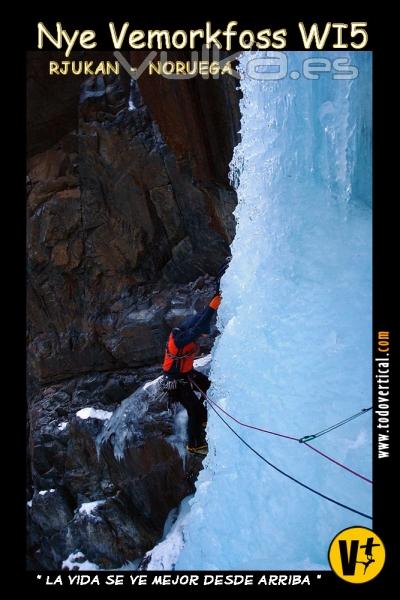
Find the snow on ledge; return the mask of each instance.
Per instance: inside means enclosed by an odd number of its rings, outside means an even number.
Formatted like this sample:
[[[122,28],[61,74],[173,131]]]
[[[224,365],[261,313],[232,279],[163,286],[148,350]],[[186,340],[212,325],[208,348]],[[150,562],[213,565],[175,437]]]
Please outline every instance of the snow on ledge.
[[[68,425],[68,422],[62,422],[58,424],[58,429],[59,431],[63,431]]]
[[[79,513],[82,514],[91,515],[93,511],[95,511],[98,506],[100,506],[106,502],[106,500],[98,500],[96,501],[84,503],[79,507]]]
[[[193,495],[183,499],[179,508],[178,514],[175,521],[172,525],[169,531],[165,532],[162,540],[151,550],[145,554],[144,559],[149,561],[146,567],[148,571],[158,570],[174,570],[178,558],[185,544],[184,531],[185,527],[190,516],[190,508]]]
[[[48,493],[54,493],[56,490],[52,488],[53,489],[47,490],[42,490],[38,492],[40,496],[41,495],[44,495]]]
[[[108,420],[112,416],[112,412],[106,411],[100,409],[96,409],[92,407],[86,407],[86,408],[79,410],[76,414],[77,417],[84,420],[91,418],[102,420]]]
[[[159,377],[144,384],[143,386],[143,390],[147,390],[152,387],[157,385],[157,383],[161,380],[163,376],[159,376]]]
[[[195,368],[202,367],[206,366],[211,360],[211,354],[208,354],[204,356],[199,358],[194,361],[194,366]]]
[[[84,555],[81,551],[77,551],[69,555],[67,559],[62,562],[62,569],[75,570],[99,570],[99,566],[87,560],[81,562],[77,562],[77,559],[84,559]]]

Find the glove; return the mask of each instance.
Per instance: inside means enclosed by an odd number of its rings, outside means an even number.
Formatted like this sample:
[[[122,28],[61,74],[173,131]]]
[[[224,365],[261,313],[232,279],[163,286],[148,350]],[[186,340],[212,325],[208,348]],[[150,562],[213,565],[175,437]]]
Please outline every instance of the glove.
[[[214,297],[209,304],[209,305],[212,309],[217,310],[221,302],[221,294],[218,294],[214,296]]]

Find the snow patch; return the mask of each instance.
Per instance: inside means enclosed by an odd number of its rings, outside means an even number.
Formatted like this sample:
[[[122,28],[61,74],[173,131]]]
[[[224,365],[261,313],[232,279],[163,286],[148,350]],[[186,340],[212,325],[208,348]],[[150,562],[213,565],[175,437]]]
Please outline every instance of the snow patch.
[[[51,490],[42,490],[38,492],[40,496],[41,495],[44,495],[48,493],[53,493],[57,490],[53,489],[49,489]]]
[[[32,500],[30,500],[27,502],[27,506],[31,508],[32,506]]]
[[[194,367],[196,368],[203,367],[207,365],[211,362],[211,354],[209,354],[205,356],[199,358],[194,361]]]
[[[78,510],[80,514],[82,514],[91,515],[93,511],[94,511],[98,508],[97,507],[102,505],[107,501],[105,500],[98,500],[96,501],[84,503],[80,506]]]
[[[148,389],[156,386],[158,382],[162,379],[162,375],[154,380],[150,381],[143,385],[143,390],[148,390]]]
[[[76,416],[84,420],[91,418],[102,420],[108,420],[112,416],[112,412],[106,411],[100,409],[96,409],[92,407],[87,407],[82,409],[76,413]]]
[[[62,569],[73,570],[99,570],[99,566],[87,560],[79,560],[85,558],[83,553],[79,551],[74,552],[69,555],[67,559],[62,562]]]
[[[146,565],[146,559],[150,559],[147,565],[146,569],[150,571],[157,570],[174,570],[175,564],[181,551],[184,546],[184,536],[183,532],[186,521],[190,513],[190,506],[193,496],[185,497],[180,506],[178,515],[170,530],[164,537],[164,539],[145,555],[143,561]],[[176,515],[175,511],[171,511],[167,519],[166,525],[174,519]]]
[[[58,424],[58,429],[59,431],[63,431],[68,425],[68,423],[67,422],[63,422]]]

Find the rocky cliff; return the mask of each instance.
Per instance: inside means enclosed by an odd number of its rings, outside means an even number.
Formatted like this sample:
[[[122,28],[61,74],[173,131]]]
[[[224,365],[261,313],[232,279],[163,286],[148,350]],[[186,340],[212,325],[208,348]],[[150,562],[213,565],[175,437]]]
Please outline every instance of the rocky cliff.
[[[228,166],[240,124],[235,82],[232,78],[178,81],[144,76],[134,83],[127,75],[82,79],[78,77],[52,78],[46,72],[49,56],[42,52],[28,55],[27,269],[28,405],[30,477],[29,536],[29,565],[42,568],[59,568],[62,557],[78,550],[105,569],[142,556],[160,537],[167,514],[191,489],[194,470],[165,439],[173,434],[173,423],[156,397],[146,399],[143,415],[136,425],[145,434],[129,448],[121,466],[106,449],[98,455],[94,444],[103,420],[92,416],[82,420],[76,414],[87,407],[110,414],[147,379],[156,376],[169,329],[182,317],[202,307],[212,292],[212,280],[228,251],[234,232],[235,195],[228,182]],[[97,500],[97,521],[78,508]],[[139,53],[131,53],[131,62],[142,60]],[[211,337],[204,347],[207,351],[213,342]]]

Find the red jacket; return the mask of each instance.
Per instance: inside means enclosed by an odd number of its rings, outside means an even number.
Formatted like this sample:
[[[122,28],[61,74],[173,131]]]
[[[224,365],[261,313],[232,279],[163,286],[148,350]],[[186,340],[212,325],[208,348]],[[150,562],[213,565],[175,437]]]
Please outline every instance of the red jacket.
[[[198,351],[199,347],[195,342],[190,342],[181,348],[178,348],[174,340],[173,334],[171,331],[168,341],[164,358],[163,367],[164,372],[169,373],[172,369],[172,373],[189,373],[193,368],[193,363]]]
[[[220,294],[214,297],[206,308],[199,314],[185,320],[176,328],[174,328],[169,337],[163,363],[163,372],[173,377],[190,372],[193,368],[193,363],[200,347],[194,342],[199,335],[209,332],[211,320],[217,309],[221,300]]]

